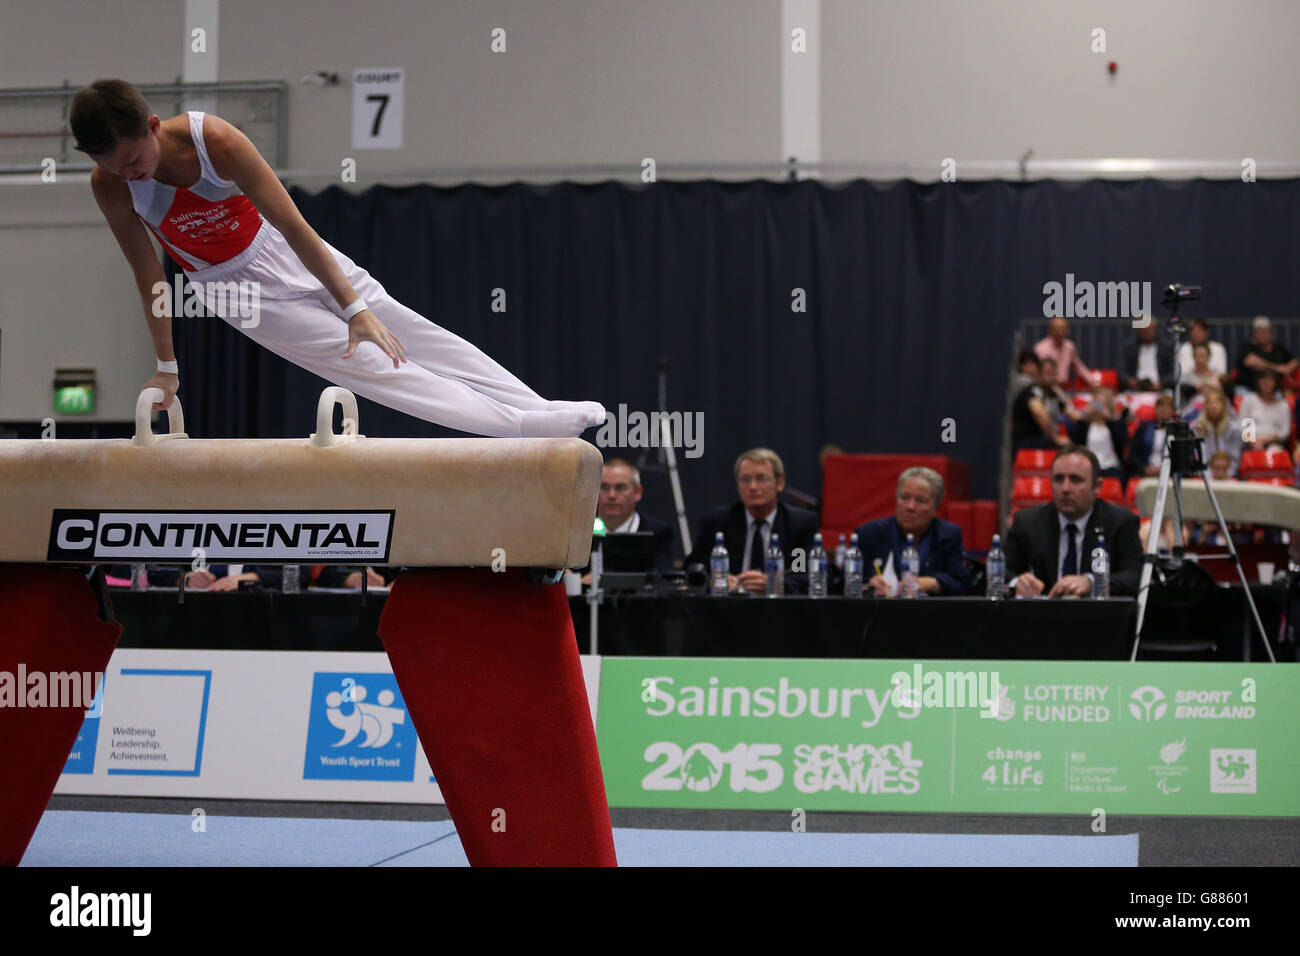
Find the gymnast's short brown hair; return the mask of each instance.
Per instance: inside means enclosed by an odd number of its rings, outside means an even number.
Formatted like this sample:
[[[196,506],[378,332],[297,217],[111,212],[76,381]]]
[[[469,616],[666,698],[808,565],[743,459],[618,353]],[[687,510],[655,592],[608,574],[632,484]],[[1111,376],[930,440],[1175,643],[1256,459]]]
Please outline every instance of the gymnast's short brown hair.
[[[72,101],[68,122],[76,139],[74,149],[92,155],[110,153],[121,139],[137,139],[146,135],[151,111],[150,106],[138,89],[123,80],[103,78],[80,90]]]

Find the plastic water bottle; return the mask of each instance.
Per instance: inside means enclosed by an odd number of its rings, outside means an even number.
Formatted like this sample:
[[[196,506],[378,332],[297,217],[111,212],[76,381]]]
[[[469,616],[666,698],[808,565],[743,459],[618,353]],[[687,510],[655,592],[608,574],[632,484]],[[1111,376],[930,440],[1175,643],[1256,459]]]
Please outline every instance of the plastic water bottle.
[[[908,533],[902,555],[902,571],[900,577],[900,596],[904,598],[916,598],[919,594],[919,556],[914,541],[913,533]]]
[[[776,533],[771,533],[765,564],[767,597],[779,597],[784,595],[784,555],[780,548],[779,537]]]
[[[146,564],[131,564],[130,590],[134,591],[148,591],[149,585]]]
[[[844,596],[848,598],[863,598],[863,559],[859,546],[857,534],[853,533],[846,551],[844,559]]]
[[[999,600],[1003,595],[1006,582],[1006,560],[1001,545],[1000,535],[994,534],[987,558],[987,596],[992,600]]]
[[[842,532],[839,537],[837,546],[835,550],[835,564],[836,568],[842,571],[845,566],[845,561],[847,552],[845,536]]]
[[[725,546],[723,533],[720,531],[715,534],[715,541],[710,557],[710,595],[715,596],[726,596],[728,592],[729,568],[729,555]]]
[[[822,536],[820,532],[814,534],[814,543],[809,555],[809,595],[813,598],[825,598],[828,594],[828,557],[822,542]]]
[[[296,565],[284,565],[282,568],[283,575],[282,580],[282,593],[291,594],[295,594],[300,593],[300,583],[299,570],[300,566]]]
[[[1104,535],[1098,532],[1097,543],[1091,554],[1092,588],[1092,598],[1100,600],[1109,598],[1109,581],[1110,563]]]

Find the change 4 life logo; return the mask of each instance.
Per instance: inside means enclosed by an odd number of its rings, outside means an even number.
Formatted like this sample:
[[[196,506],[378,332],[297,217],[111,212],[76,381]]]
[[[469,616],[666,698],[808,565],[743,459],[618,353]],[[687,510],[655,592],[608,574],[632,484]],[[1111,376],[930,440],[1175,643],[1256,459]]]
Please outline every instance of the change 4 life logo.
[[[1257,758],[1255,749],[1210,749],[1210,793],[1257,793],[1256,780]]]
[[[417,737],[392,674],[315,673],[314,677],[303,779],[360,780],[414,780]]]

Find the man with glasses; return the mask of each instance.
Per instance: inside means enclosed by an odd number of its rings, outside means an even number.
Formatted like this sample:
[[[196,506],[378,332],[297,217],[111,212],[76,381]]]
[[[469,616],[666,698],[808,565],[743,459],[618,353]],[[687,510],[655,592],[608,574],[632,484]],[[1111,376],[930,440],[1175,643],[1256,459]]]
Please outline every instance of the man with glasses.
[[[729,588],[759,594],[766,593],[765,555],[773,533],[778,535],[785,562],[785,587],[787,592],[804,593],[807,589],[806,561],[813,544],[813,536],[819,529],[815,512],[790,507],[779,501],[778,496],[785,486],[785,474],[782,461],[774,450],[755,447],[741,454],[733,466],[740,501],[707,512],[699,521],[693,549],[685,563],[708,566],[716,532],[722,531],[730,562]],[[792,552],[802,549],[805,571],[791,573]]]
[[[671,526],[642,513],[637,508],[643,494],[639,470],[622,458],[612,458],[603,467],[597,511],[609,534],[652,532],[655,537],[655,569],[661,571],[672,571],[674,538]]]

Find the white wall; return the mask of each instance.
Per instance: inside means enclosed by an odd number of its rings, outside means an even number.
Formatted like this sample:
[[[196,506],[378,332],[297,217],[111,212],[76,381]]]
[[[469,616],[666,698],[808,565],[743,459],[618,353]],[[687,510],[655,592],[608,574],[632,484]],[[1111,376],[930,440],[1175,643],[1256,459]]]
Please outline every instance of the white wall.
[[[289,166],[334,172],[345,155],[358,159],[361,179],[399,180],[390,171],[442,167],[533,167],[533,179],[554,180],[556,166],[615,166],[635,178],[646,155],[662,166],[783,161],[782,63],[791,64],[780,0],[378,0],[220,0],[218,76],[223,80],[284,79],[291,83]],[[1300,62],[1288,50],[1300,32],[1300,5],[1292,0],[1071,0],[1045,3],[1032,0],[822,0],[807,54],[819,68],[818,122],[804,127],[820,131],[820,160],[831,164],[893,164],[922,179],[936,176],[941,158],[956,158],[959,176],[981,160],[1014,160],[1031,146],[1039,158],[1153,157],[1171,159],[1271,160],[1300,158],[1300,126],[1292,118],[1300,93]],[[129,419],[139,385],[151,372],[153,355],[130,275],[83,182],[0,187],[0,274],[11,294],[0,299],[0,420],[37,420],[49,414],[54,367],[91,365],[100,371],[100,419]],[[0,88],[82,83],[104,76],[168,83],[181,72],[186,5],[180,0],[6,0],[0,42]],[[407,72],[404,150],[353,152],[350,141],[351,70],[402,65]],[[323,89],[298,82],[316,69],[339,72],[344,85]],[[507,53],[490,52],[490,30],[507,30]],[[1107,53],[1090,52],[1092,28],[1107,30]],[[1104,70],[1111,58],[1120,65],[1113,79]],[[302,180],[317,189],[330,180]],[[810,0],[785,0],[795,10]]]

